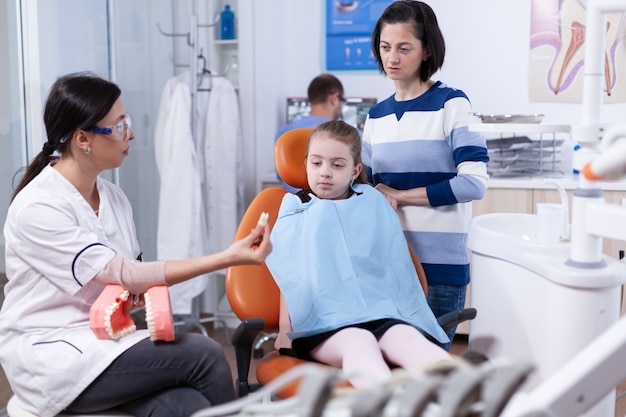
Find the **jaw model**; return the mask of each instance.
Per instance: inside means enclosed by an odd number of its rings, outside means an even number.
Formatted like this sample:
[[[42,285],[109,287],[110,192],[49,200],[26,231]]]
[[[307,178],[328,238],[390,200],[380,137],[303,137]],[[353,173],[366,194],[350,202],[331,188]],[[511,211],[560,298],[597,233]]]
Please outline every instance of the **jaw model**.
[[[151,340],[171,341],[175,340],[173,321],[169,296],[168,287],[164,285],[150,287],[144,295],[146,311],[146,321],[149,331]]]
[[[130,296],[129,291],[116,284],[108,284],[90,309],[90,327],[99,339],[111,339],[116,340],[136,331],[136,326],[133,320],[126,312],[125,304]],[[145,302],[146,320],[151,340],[171,341],[175,340],[173,321],[169,296],[167,285],[150,287],[144,295]]]

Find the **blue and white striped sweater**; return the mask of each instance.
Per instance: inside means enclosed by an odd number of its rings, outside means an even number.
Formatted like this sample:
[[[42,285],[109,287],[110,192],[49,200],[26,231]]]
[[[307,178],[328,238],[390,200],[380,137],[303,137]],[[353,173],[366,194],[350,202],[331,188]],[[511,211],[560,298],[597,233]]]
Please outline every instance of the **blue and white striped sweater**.
[[[398,190],[425,187],[431,207],[403,206],[398,211],[407,237],[424,265],[430,284],[462,285],[469,282],[469,256],[466,244],[467,233],[471,219],[471,202],[484,196],[488,178],[486,167],[488,159],[485,137],[468,130],[468,124],[473,122],[470,103],[466,95],[461,91],[437,82],[425,93],[416,99],[399,102],[392,96],[372,108],[367,118],[363,135],[363,164],[372,184],[383,183]]]

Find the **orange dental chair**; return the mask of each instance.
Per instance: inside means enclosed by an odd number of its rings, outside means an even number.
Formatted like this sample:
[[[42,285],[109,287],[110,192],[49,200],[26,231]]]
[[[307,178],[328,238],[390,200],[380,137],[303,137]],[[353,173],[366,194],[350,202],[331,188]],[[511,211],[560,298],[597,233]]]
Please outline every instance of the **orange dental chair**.
[[[241,321],[232,337],[232,343],[235,349],[237,368],[236,384],[239,396],[244,396],[266,384],[290,369],[307,361],[273,351],[265,355],[258,364],[256,370],[256,384],[248,381],[254,344],[260,333],[278,332],[280,292],[266,265],[237,265],[226,270],[226,295],[233,311]],[[275,147],[275,161],[277,172],[284,181],[292,187],[301,189],[308,188],[306,177],[305,160],[307,141],[313,129],[309,128],[290,130],[277,139]],[[276,220],[282,199],[287,191],[281,188],[268,188],[261,191],[246,210],[236,233],[235,240],[245,236],[255,227],[262,211],[269,213],[269,223],[272,228]],[[472,319],[476,316],[476,309],[464,309],[449,313],[437,319],[445,331],[462,322]],[[410,251],[422,287],[427,295],[426,276],[418,258],[409,246]],[[283,399],[289,397],[297,393],[298,381],[276,394]]]

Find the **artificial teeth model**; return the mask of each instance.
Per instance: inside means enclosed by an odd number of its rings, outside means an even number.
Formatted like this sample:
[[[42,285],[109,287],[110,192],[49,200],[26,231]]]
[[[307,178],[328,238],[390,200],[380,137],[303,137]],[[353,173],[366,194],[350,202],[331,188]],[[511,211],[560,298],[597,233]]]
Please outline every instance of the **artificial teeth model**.
[[[150,335],[151,341],[175,341],[175,336],[168,288],[164,285],[151,287],[144,295],[146,312],[146,321]]]
[[[117,340],[136,331],[136,326],[133,320],[127,313],[125,305],[130,295],[129,291],[117,284],[108,284],[92,306],[90,312],[90,327],[99,339],[110,339]],[[146,320],[151,340],[171,341],[175,340],[174,328],[168,289],[165,285],[150,287],[144,295],[146,316]]]
[[[130,295],[129,291],[119,285],[111,284],[106,286],[96,301],[92,306],[90,312],[90,327],[99,339],[111,339],[116,340],[121,338],[136,331],[136,326],[132,318],[126,314],[124,306]]]

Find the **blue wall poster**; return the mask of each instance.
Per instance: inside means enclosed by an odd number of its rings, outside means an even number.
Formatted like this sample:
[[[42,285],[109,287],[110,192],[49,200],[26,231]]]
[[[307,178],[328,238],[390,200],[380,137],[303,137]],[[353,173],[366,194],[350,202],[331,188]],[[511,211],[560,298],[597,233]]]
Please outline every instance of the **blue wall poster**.
[[[328,70],[376,70],[378,67],[371,51],[371,34],[379,17],[392,0],[326,0],[326,66]]]

